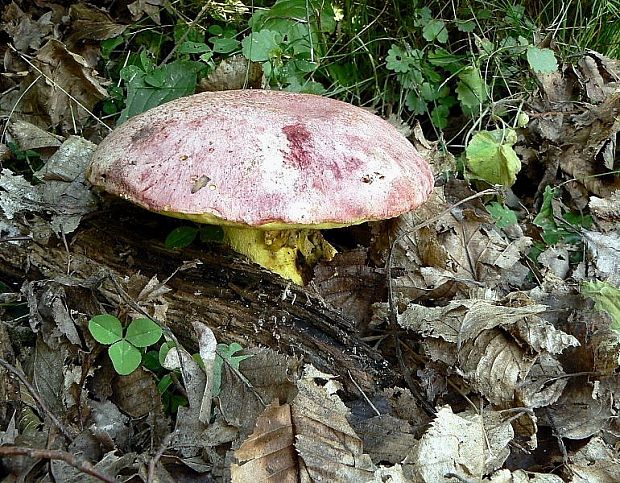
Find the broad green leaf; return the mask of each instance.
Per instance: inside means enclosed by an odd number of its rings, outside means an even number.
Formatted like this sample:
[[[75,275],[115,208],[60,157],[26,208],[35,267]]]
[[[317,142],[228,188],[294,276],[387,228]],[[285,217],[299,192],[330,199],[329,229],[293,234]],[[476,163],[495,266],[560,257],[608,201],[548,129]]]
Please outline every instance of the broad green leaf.
[[[126,106],[119,117],[118,125],[135,115],[174,99],[192,94],[195,90],[197,79],[197,72],[202,68],[202,64],[191,61],[179,60],[150,71],[148,74],[143,70],[135,66],[129,66],[121,69],[121,76],[125,83],[127,90]]]
[[[552,73],[558,71],[558,63],[552,50],[547,48],[540,48],[532,46],[527,48],[527,54],[526,54],[528,62],[533,71],[539,73]]]
[[[165,243],[166,248],[173,249],[180,248],[184,248],[192,244],[197,237],[200,230],[196,227],[192,226],[179,226],[171,231],[166,238]]]
[[[445,23],[441,20],[433,19],[424,24],[422,34],[425,40],[430,41],[428,42],[436,41],[440,43],[446,43],[448,39],[448,32]]]
[[[90,319],[88,327],[91,334],[97,342],[108,345],[119,341],[122,337],[122,333],[123,331],[121,322],[117,317],[107,314],[95,315]]]
[[[407,95],[405,99],[406,106],[412,113],[418,115],[425,114],[427,111],[427,103],[423,99],[419,97],[415,91],[411,90]]]
[[[607,282],[601,281],[583,282],[581,289],[584,295],[592,299],[595,303],[594,308],[608,313],[612,319],[611,329],[615,331],[620,338],[620,289]]]
[[[277,55],[281,51],[280,44],[282,41],[282,35],[278,32],[264,29],[257,32],[253,32],[242,40],[242,54],[249,60],[256,62],[264,62],[269,60]]]
[[[150,370],[154,372],[158,372],[163,370],[163,368],[159,362],[158,351],[154,350],[150,350],[143,355],[142,362],[143,367]]]
[[[170,374],[167,374],[160,380],[157,386],[158,391],[161,395],[162,394],[171,386],[173,382],[172,378]]]
[[[459,81],[456,88],[457,96],[462,106],[464,112],[471,115],[476,114],[480,111],[482,104],[487,101],[488,97],[487,92],[487,86],[477,67],[469,66],[462,70],[459,74]]]
[[[137,347],[146,347],[154,344],[162,337],[162,331],[161,327],[151,320],[146,318],[140,318],[132,321],[127,328],[125,337],[127,341]]]
[[[210,40],[213,44],[213,51],[217,53],[224,54],[229,54],[239,49],[240,43],[237,39],[222,37],[216,38],[212,37]]]
[[[133,372],[141,363],[142,356],[139,350],[124,339],[115,343],[108,348],[108,353],[116,372],[121,375],[127,375]]]
[[[517,155],[512,148],[517,139],[516,132],[511,129],[501,130],[482,131],[475,134],[465,149],[467,171],[471,177],[484,180],[491,184],[499,184],[510,187],[516,180],[516,176],[521,168],[521,163]]]
[[[516,213],[508,208],[504,205],[497,202],[492,202],[486,206],[486,208],[493,218],[497,227],[501,229],[508,227],[517,223],[517,218]]]

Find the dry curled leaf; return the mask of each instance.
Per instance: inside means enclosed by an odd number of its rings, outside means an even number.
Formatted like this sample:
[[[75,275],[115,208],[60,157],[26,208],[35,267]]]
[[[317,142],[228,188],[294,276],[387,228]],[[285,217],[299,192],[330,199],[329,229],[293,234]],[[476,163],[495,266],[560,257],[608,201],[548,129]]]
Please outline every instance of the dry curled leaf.
[[[237,463],[231,464],[231,477],[233,483],[237,482],[241,483],[252,481],[294,483],[298,481],[297,460],[294,445],[294,434],[291,418],[291,409],[288,404],[280,405],[275,401],[270,404],[258,418],[254,432],[248,437],[234,453]]]

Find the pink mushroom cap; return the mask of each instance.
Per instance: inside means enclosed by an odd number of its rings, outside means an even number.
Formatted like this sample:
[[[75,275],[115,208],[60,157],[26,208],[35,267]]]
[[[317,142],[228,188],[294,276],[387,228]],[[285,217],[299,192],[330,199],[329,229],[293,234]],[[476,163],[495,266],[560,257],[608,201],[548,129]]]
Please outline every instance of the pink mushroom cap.
[[[90,182],[149,210],[176,217],[207,223],[275,229],[297,227],[331,228],[394,217],[414,209],[427,199],[433,187],[433,176],[429,166],[409,141],[389,123],[365,110],[343,102],[315,95],[263,90],[239,90],[202,93],[172,101],[129,119],[103,140],[94,153],[89,175]]]

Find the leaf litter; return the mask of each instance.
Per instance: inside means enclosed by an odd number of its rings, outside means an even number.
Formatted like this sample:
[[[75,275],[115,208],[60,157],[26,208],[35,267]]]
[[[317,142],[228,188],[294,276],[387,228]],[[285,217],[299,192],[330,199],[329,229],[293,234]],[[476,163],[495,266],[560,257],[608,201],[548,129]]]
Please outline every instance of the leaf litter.
[[[48,274],[48,278],[25,283],[10,296],[23,304],[0,306],[1,395],[15,407],[11,387],[26,404],[22,412],[1,410],[0,442],[6,446],[28,446],[40,452],[2,465],[3,472],[25,479],[45,474],[59,481],[81,481],[84,472],[65,460],[46,456],[48,445],[91,461],[102,475],[173,482],[175,475],[211,475],[217,480],[248,481],[486,481],[497,482],[620,481],[618,405],[620,247],[619,178],[613,175],[619,106],[617,65],[595,52],[589,52],[575,65],[551,73],[537,72],[540,91],[529,100],[531,122],[509,143],[512,166],[518,152],[523,166],[512,192],[504,193],[507,207],[488,209],[469,183],[449,178],[418,211],[372,228],[362,247],[344,249],[332,264],[318,267],[313,289],[329,304],[353,320],[368,342],[383,345],[387,359],[394,361],[393,332],[403,364],[418,382],[410,388],[381,387],[373,394],[347,394],[339,377],[268,348],[248,347],[238,350],[218,340],[204,322],[191,322],[202,363],[174,340],[162,364],[185,397],[173,417],[164,405],[155,369],[140,368],[129,376],[118,376],[86,329],[90,315],[118,309],[128,316],[148,316],[164,325],[169,318],[168,299],[173,289],[164,282],[138,274],[113,284],[105,275]],[[107,94],[106,83],[93,68],[93,55],[75,39],[105,40],[121,34],[127,28],[93,6],[77,5],[36,15],[12,3],[4,9],[2,28],[14,41],[4,57],[13,86],[0,101],[0,109],[8,120],[7,139],[24,151],[40,150],[44,164],[28,177],[4,167],[0,175],[0,235],[17,244],[22,236],[44,245],[74,232],[97,207],[97,200],[83,178],[94,144],[105,132],[90,114]],[[239,85],[239,71],[232,58],[208,79],[209,86]],[[424,139],[417,125],[414,138],[441,173],[455,164]],[[160,1],[132,3],[132,15],[157,17]],[[52,28],[62,14],[73,20],[70,34],[62,40]],[[588,227],[566,221],[566,214],[586,209],[594,223]],[[575,77],[581,80],[587,105],[574,101]],[[517,222],[497,223],[503,209],[515,214]],[[513,181],[514,170],[497,174],[497,182]],[[558,186],[557,197],[545,198],[546,186]],[[520,177],[535,185],[534,190],[518,187]],[[552,452],[542,441],[553,433]],[[29,228],[26,234],[16,228],[17,219]],[[475,167],[487,160],[471,157]],[[52,462],[45,466],[35,464],[42,458]]]

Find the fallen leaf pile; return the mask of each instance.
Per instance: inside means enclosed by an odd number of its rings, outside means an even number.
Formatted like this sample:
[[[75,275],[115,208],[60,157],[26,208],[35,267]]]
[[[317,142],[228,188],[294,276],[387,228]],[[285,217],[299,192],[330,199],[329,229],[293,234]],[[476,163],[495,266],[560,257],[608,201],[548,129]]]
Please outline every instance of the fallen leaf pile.
[[[237,347],[234,334],[220,341],[204,320],[184,321],[196,340],[197,356],[178,341],[185,335],[163,330],[168,350],[160,364],[170,377],[168,399],[162,399],[154,369],[142,368],[127,376],[116,375],[102,348],[86,330],[91,315],[114,312],[128,318],[146,314],[165,327],[177,314],[170,312],[170,287],[164,273],[149,278],[140,272],[120,281],[93,269],[87,253],[72,252],[71,244],[85,218],[97,215],[100,204],[85,180],[90,154],[109,128],[96,114],[100,102],[108,97],[108,83],[97,70],[100,41],[121,35],[128,25],[90,4],[23,9],[13,2],[4,7],[1,28],[12,40],[3,50],[5,62],[0,110],[6,122],[2,162],[9,160],[13,148],[38,155],[43,166],[26,175],[4,166],[0,172],[0,243],[66,244],[68,273],[37,265],[37,281],[24,276],[21,288],[0,283],[0,475],[10,481],[45,479],[67,482],[119,477],[125,481],[273,481],[438,482],[447,481],[532,482],[620,482],[620,377],[620,185],[617,138],[620,127],[620,67],[594,51],[553,74],[538,73],[539,88],[526,103],[530,123],[510,141],[524,166],[511,190],[480,189],[474,181],[448,177],[421,208],[394,221],[350,229],[349,236],[360,242],[345,247],[332,263],[318,266],[308,292],[350,319],[364,342],[377,348],[400,375],[400,383],[348,394],[335,366],[330,373],[306,363],[301,355],[285,355],[267,347]],[[202,87],[238,84],[240,59],[230,58]],[[440,175],[455,161],[423,138],[418,125],[412,132]],[[149,18],[159,24],[160,1],[131,2],[126,21]],[[487,206],[491,197],[504,200],[519,222],[498,223]],[[25,256],[24,271],[32,269]]]

